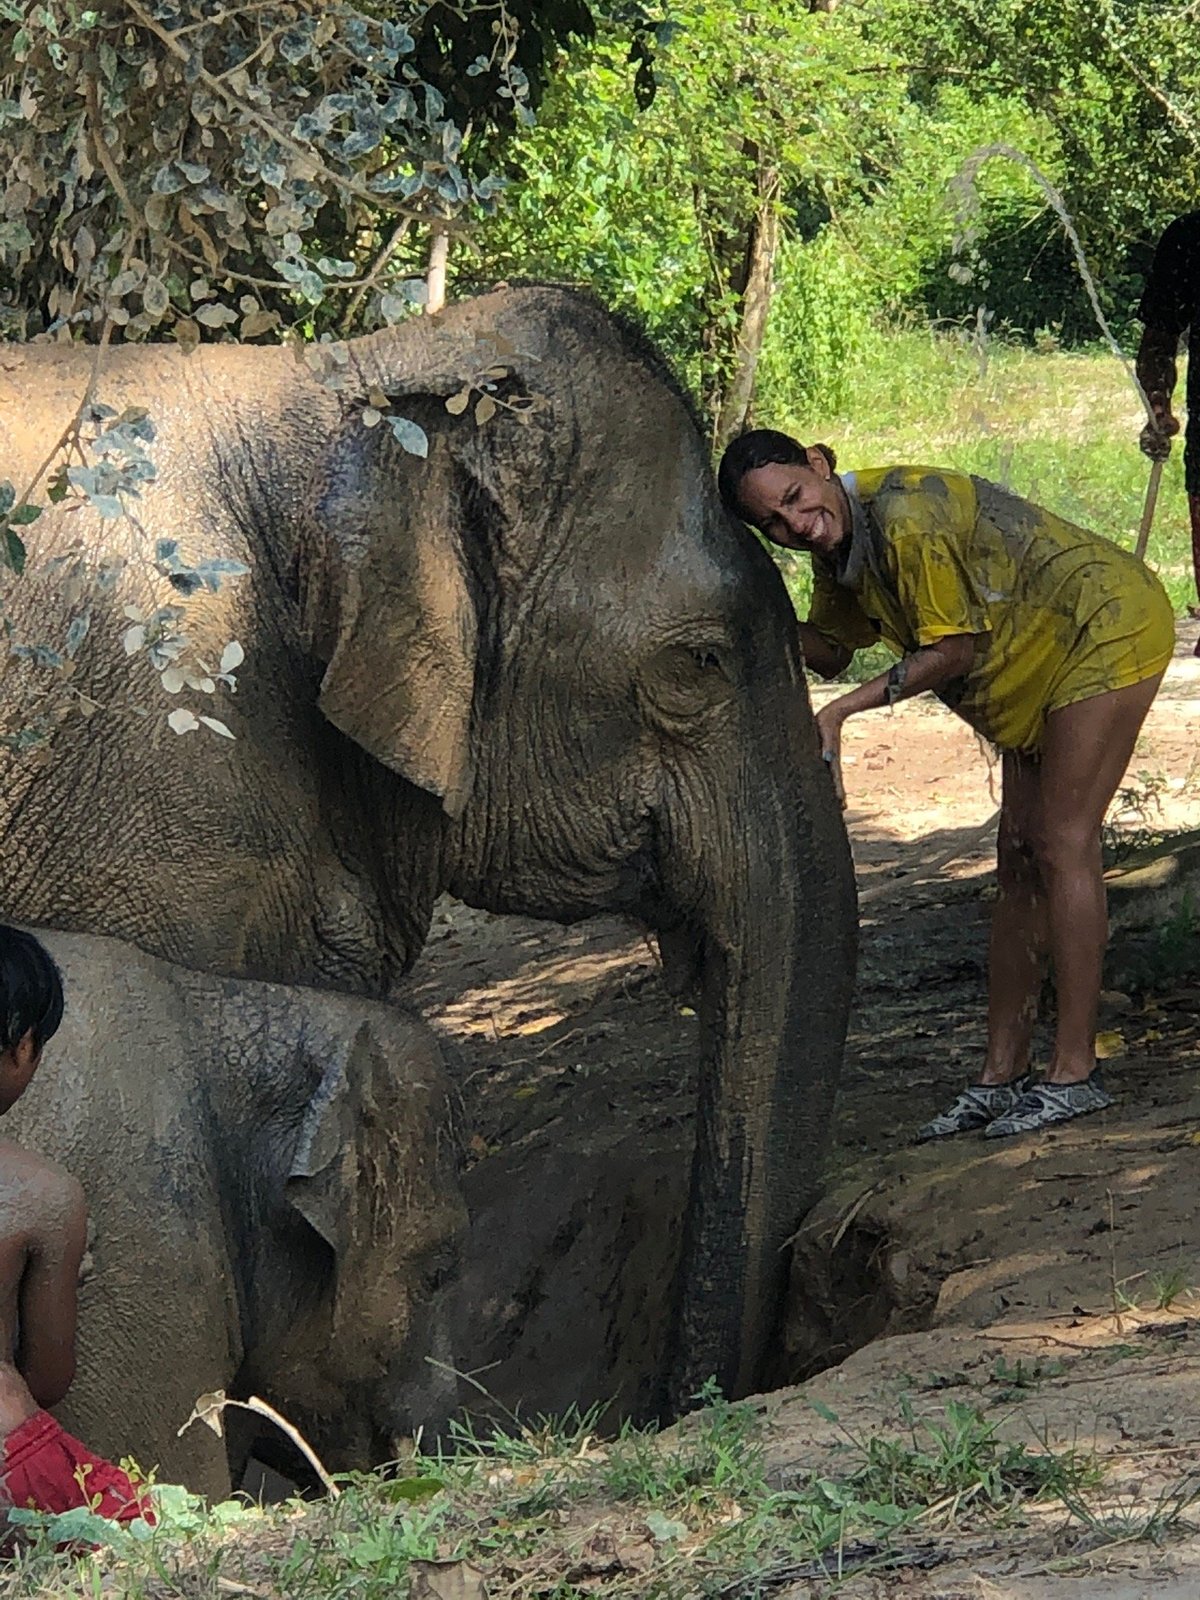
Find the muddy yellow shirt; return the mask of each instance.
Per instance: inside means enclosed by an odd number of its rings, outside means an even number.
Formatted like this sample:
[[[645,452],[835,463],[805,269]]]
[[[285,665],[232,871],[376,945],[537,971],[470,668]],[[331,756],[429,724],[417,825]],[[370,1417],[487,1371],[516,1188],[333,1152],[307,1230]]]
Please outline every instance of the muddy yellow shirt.
[[[1002,749],[1038,750],[1047,711],[1155,676],[1164,669],[1175,643],[1170,602],[1156,577],[1130,552],[982,479],[930,468],[905,466],[846,474],[842,481],[851,499],[855,529],[832,562],[816,556],[810,622],[828,641],[854,650],[881,640],[900,656],[949,635],[976,635],[974,663],[966,677],[942,691],[940,696],[974,728]]]

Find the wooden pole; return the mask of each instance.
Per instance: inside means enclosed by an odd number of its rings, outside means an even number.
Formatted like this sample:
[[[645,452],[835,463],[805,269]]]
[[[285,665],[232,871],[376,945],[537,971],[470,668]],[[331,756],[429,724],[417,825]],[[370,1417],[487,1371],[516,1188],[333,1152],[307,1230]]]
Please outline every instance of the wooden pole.
[[[1156,459],[1152,463],[1144,504],[1142,517],[1134,554],[1140,559],[1144,559],[1155,512],[1158,493],[1164,464],[1162,460]]]

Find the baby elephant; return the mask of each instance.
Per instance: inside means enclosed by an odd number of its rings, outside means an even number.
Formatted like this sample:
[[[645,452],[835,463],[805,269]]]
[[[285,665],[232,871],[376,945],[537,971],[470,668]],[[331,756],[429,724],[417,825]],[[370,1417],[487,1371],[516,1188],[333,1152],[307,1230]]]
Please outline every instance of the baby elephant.
[[[78,1376],[59,1414],[66,1427],[112,1461],[130,1454],[161,1477],[214,1497],[227,1495],[240,1466],[202,1423],[177,1436],[198,1395],[218,1389],[262,1396],[297,1425],[332,1469],[362,1468],[393,1456],[395,1438],[443,1417],[454,1402],[440,1287],[453,1269],[464,1222],[449,1091],[436,1043],[427,1028],[394,1007],[349,996],[203,975],[167,964],[118,941],[87,935],[39,933],[63,972],[65,1019],[23,1100],[4,1118],[4,1132],[63,1164],[86,1189],[92,1240],[81,1281]]]

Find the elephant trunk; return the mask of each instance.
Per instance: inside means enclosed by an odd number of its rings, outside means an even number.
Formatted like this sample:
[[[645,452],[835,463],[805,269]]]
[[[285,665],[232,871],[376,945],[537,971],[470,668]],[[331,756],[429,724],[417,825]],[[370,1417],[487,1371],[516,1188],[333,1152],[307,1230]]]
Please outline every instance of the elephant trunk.
[[[846,836],[829,778],[820,768],[804,689],[797,684],[790,716],[776,704],[771,720],[782,747],[742,777],[747,810],[739,827],[734,884],[722,873],[721,905],[700,913],[700,927],[692,936],[702,1032],[697,1135],[667,1380],[666,1407],[676,1415],[706,1381],[715,1376],[725,1396],[745,1396],[760,1384],[766,1352],[778,1319],[790,1238],[816,1195],[841,1061],[854,974],[856,927],[853,871]],[[678,971],[679,941],[667,936],[663,964]]]

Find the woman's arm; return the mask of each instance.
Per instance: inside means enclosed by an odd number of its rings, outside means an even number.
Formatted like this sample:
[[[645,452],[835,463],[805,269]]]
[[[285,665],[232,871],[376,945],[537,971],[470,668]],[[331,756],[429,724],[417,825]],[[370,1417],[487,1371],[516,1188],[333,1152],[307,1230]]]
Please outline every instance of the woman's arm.
[[[809,622],[797,621],[806,666],[827,680],[843,672],[855,653],[846,646],[831,641]]]

